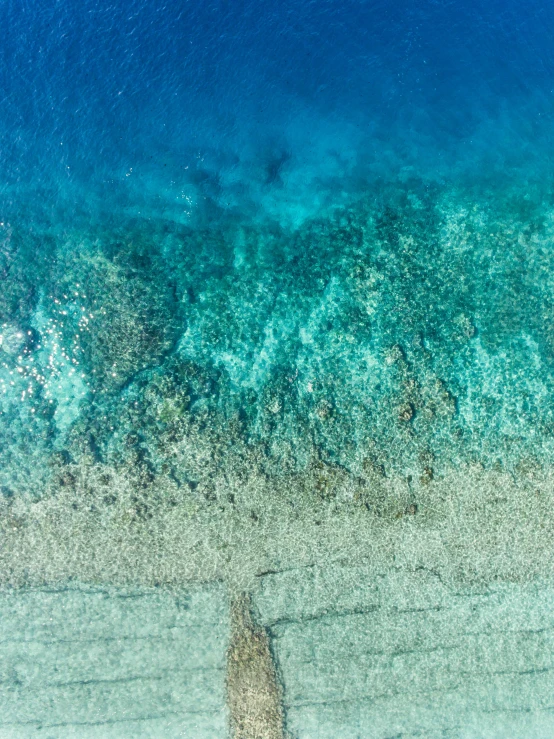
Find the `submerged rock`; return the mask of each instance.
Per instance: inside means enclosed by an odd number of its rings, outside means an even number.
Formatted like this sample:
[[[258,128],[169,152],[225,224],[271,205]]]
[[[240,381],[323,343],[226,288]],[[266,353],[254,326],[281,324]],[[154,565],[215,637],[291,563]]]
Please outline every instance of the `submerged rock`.
[[[16,325],[6,323],[0,326],[0,351],[12,357],[16,356],[22,352],[26,344],[27,337],[23,329]]]

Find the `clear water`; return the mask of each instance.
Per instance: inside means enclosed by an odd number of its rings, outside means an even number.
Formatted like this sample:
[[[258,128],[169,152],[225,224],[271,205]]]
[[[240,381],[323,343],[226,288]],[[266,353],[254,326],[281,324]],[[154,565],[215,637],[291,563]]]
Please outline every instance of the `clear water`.
[[[325,609],[341,611],[344,560],[356,568],[355,591],[371,593],[378,573],[434,571],[456,593],[497,583],[551,582],[553,549],[554,351],[553,9],[542,0],[514,2],[245,2],[19,2],[5,1],[0,8],[0,419],[1,579],[6,588],[65,588],[70,580],[96,587],[191,587],[190,582],[223,583],[229,594],[251,592],[254,612],[272,628],[259,588],[280,571],[300,571],[287,607],[304,619],[311,567],[331,567]],[[362,710],[354,724],[327,704],[304,719],[290,701],[300,670],[275,647],[288,729],[296,736],[386,736]],[[441,709],[460,736],[490,736],[455,702]],[[352,653],[345,651],[332,674],[350,674]],[[522,652],[502,657],[510,671]],[[554,730],[541,713],[540,731]]]

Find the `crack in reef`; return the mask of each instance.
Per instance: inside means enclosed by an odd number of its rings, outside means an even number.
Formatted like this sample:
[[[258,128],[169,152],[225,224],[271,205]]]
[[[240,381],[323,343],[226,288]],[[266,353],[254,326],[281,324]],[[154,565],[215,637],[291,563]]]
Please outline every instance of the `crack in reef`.
[[[235,739],[286,739],[281,687],[277,675],[267,632],[253,621],[250,595],[241,593],[233,597],[231,604],[231,638],[227,656],[227,700],[230,714],[231,736]]]

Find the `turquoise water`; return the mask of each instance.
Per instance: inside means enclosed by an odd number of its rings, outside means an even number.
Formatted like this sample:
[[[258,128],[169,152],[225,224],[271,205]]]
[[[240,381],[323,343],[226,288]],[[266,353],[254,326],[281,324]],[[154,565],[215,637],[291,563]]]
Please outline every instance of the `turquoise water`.
[[[117,210],[83,226],[76,217],[59,223],[32,212],[3,223],[2,361],[1,379],[4,497],[50,495],[63,469],[87,458],[123,469],[142,468],[151,485],[164,476],[201,503],[210,493],[209,475],[217,474],[231,438],[252,456],[257,471],[271,477],[302,473],[317,463],[357,478],[370,471],[422,478],[470,461],[511,472],[531,457],[539,466],[552,463],[552,393],[551,268],[552,208],[548,191],[517,192],[517,188],[477,190],[440,186],[411,177],[405,182],[372,184],[354,201],[287,228],[267,217],[263,223],[236,213],[219,212],[207,223],[187,225],[167,219],[148,219]],[[191,449],[174,451],[193,430],[211,452],[199,468]]]
[[[192,424],[222,435],[232,432],[258,455],[257,465],[271,476],[305,469],[316,461],[359,477],[365,462],[384,472],[418,476],[469,460],[510,470],[529,456],[548,464],[551,445],[552,336],[549,324],[552,221],[550,43],[551,12],[538,2],[521,12],[506,5],[442,6],[432,3],[391,9],[366,3],[263,6],[260,23],[252,6],[202,5],[107,7],[92,3],[3,8],[8,34],[3,54],[1,233],[2,417],[4,495],[44,496],[53,475],[49,458],[77,464],[83,454],[123,464],[138,454],[149,476],[157,477],[165,464],[181,487],[202,482],[186,460],[167,459],[160,440]]]
[[[233,610],[246,592],[271,637],[279,638],[256,594],[268,578],[290,570],[301,572],[288,609],[305,615],[310,567],[332,568],[328,606],[340,610],[344,562],[363,570],[352,587],[365,594],[398,566],[412,573],[431,570],[456,593],[552,576],[554,413],[552,90],[554,12],[545,3],[485,3],[249,2],[86,2],[3,3],[0,19],[6,31],[0,55],[0,503],[2,585],[64,589],[71,580],[93,587],[190,587],[190,583],[223,583]],[[342,714],[314,708],[304,729],[290,690],[304,678],[290,666],[282,703],[297,736],[326,736]],[[363,710],[343,736],[380,736]],[[352,652],[337,658],[337,670],[350,671]],[[367,616],[372,606],[364,595],[359,608]],[[481,736],[470,718],[466,736]],[[445,715],[466,714],[453,703]]]

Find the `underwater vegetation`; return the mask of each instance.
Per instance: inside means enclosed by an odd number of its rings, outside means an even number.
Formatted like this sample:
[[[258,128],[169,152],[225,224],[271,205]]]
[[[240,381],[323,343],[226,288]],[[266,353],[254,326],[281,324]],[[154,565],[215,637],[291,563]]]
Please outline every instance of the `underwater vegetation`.
[[[57,507],[63,499],[75,515],[108,517],[114,527],[156,526],[162,516],[206,517],[232,530],[234,520],[249,527],[268,525],[272,516],[296,519],[308,514],[315,526],[342,512],[373,521],[422,520],[448,499],[439,491],[455,470],[470,469],[517,480],[519,475],[548,474],[553,448],[553,390],[552,269],[553,194],[540,189],[523,199],[508,188],[488,193],[409,180],[372,188],[362,197],[292,228],[221,212],[212,222],[187,225],[124,216],[60,233],[43,220],[32,232],[16,219],[4,228],[1,253],[5,288],[1,300],[0,383],[3,505],[19,520],[39,502]]]

